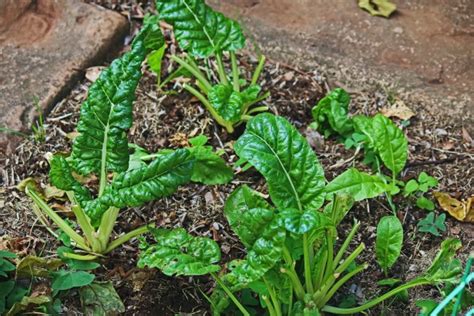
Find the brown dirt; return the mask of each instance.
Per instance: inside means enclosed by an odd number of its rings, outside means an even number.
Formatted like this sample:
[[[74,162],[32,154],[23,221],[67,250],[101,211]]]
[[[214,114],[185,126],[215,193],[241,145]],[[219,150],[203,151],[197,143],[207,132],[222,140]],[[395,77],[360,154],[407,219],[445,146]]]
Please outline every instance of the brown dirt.
[[[85,99],[90,82],[83,81],[53,109],[46,122],[47,138],[45,143],[36,143],[30,139],[25,139],[11,156],[0,158],[1,183],[0,198],[1,211],[0,234],[11,238],[18,249],[28,253],[53,255],[58,243],[37,222],[30,209],[30,201],[14,187],[21,180],[27,177],[34,177],[43,184],[47,183],[48,164],[44,155],[60,151],[69,152],[72,146],[66,134],[73,132],[79,115],[79,107]],[[264,181],[254,170],[238,174],[229,185],[208,187],[195,184],[183,187],[171,197],[137,208],[123,211],[116,229],[117,234],[149,222],[165,227],[185,227],[194,234],[211,237],[219,243],[224,254],[223,263],[244,255],[242,247],[228,226],[222,212],[224,202],[228,194],[241,183],[248,183],[261,192],[266,192]],[[173,315],[179,313],[198,315],[208,314],[209,308],[199,289],[208,294],[214,284],[207,278],[167,277],[156,271],[136,269],[137,241],[133,241],[114,251],[97,272],[98,280],[112,280],[127,309],[126,315]],[[438,189],[460,197],[467,197],[473,194],[474,153],[472,142],[463,133],[462,125],[438,112],[433,113],[418,104],[412,103],[401,93],[396,96],[418,113],[406,130],[410,145],[409,163],[401,177],[405,180],[415,177],[423,170],[441,181]],[[153,152],[164,147],[176,147],[179,139],[203,133],[209,136],[214,147],[225,149],[228,163],[236,162],[236,157],[231,148],[241,129],[231,136],[214,123],[203,107],[186,93],[164,94],[156,91],[155,76],[147,70],[138,89],[134,110],[135,123],[129,134],[129,140]],[[275,113],[286,117],[316,145],[314,149],[326,171],[326,177],[330,180],[352,165],[363,168],[360,154],[353,162],[341,163],[355,154],[332,140],[323,140],[307,129],[311,119],[311,108],[326,92],[330,76],[319,69],[307,72],[276,63],[269,63],[263,75],[265,88],[271,92],[271,97],[264,102]],[[415,223],[427,214],[404,199],[397,199],[398,215],[404,225],[405,239],[402,255],[389,275],[406,280],[423,270],[434,255],[441,241],[448,236],[456,236],[464,242],[459,258],[466,259],[474,241],[473,225],[459,222],[449,217],[447,221],[448,232],[441,238],[417,232]],[[349,286],[340,290],[340,299],[356,288],[359,300],[370,298],[380,290],[373,281],[384,278],[374,258],[375,228],[380,218],[391,213],[385,200],[381,198],[357,204],[341,225],[340,235],[347,233],[354,218],[364,221],[357,240],[366,242],[367,249],[358,261],[367,261],[371,265],[364,273],[349,282]],[[374,114],[388,105],[394,96],[392,89],[383,84],[375,83],[369,88],[352,92],[351,113]],[[409,303],[388,302],[371,310],[369,315],[415,315],[417,310],[414,303],[417,298],[439,297],[433,288],[422,288],[411,291]],[[72,296],[66,303],[68,314],[79,313],[80,307],[76,296]],[[242,65],[254,65],[254,59],[247,55],[242,57]]]

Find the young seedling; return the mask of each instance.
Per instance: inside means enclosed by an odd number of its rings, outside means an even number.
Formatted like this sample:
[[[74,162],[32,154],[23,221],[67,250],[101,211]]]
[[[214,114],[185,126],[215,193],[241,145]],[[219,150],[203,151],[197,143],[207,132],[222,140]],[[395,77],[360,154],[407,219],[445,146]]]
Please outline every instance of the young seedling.
[[[192,77],[196,80],[196,86],[184,84],[184,88],[198,99],[202,103],[219,125],[223,126],[230,134],[234,131],[234,127],[250,119],[254,114],[269,110],[266,106],[252,107],[257,103],[267,98],[270,93],[261,93],[261,88],[257,83],[265,62],[265,57],[262,55],[249,83],[242,79],[235,52],[245,46],[245,38],[239,24],[207,6],[203,0],[190,1],[186,0],[157,0],[156,4],[160,19],[172,25],[178,44],[187,55],[184,59],[176,55],[171,55],[171,60],[178,64],[179,68],[164,81],[162,85],[179,76],[184,75]],[[229,74],[224,66],[223,59],[225,52],[230,56],[231,69]],[[151,64],[156,65],[161,61],[162,55],[158,55]],[[215,68],[218,76],[213,76],[210,68],[211,63]],[[160,77],[161,67],[154,66],[155,70]]]

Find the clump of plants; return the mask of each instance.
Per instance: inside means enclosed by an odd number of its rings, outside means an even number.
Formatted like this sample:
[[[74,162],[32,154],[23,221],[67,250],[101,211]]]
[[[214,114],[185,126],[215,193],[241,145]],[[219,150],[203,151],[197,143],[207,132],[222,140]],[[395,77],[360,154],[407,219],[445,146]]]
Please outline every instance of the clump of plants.
[[[232,178],[231,169],[226,166],[222,158],[215,154],[209,146],[204,146],[207,140],[199,139],[190,149],[166,150],[148,159],[153,161],[149,164],[139,159],[145,151],[128,143],[127,133],[133,122],[132,112],[135,93],[141,74],[141,66],[148,54],[162,46],[164,41],[161,31],[155,19],[147,17],[143,27],[134,40],[128,53],[113,62],[90,87],[87,99],[81,107],[81,113],[77,128],[78,135],[74,140],[72,152],[68,157],[56,153],[50,160],[50,181],[58,189],[65,191],[70,203],[70,209],[74,214],[76,222],[71,224],[60,216],[48,205],[39,186],[31,180],[22,183],[21,187],[34,202],[33,209],[45,226],[51,219],[71,241],[73,246],[79,251],[63,253],[64,257],[82,260],[92,260],[104,255],[132,238],[148,231],[148,225],[137,228],[113,240],[110,239],[121,208],[139,206],[149,201],[171,195],[182,185],[192,181],[202,181],[210,184],[225,183]],[[89,188],[83,183],[91,183],[90,178],[98,177],[98,187]],[[203,168],[217,167],[212,174],[202,174]],[[130,155],[129,147],[136,148]],[[76,232],[79,227],[82,233]]]
[[[241,76],[243,71],[239,68],[236,55],[236,51],[245,47],[245,38],[239,24],[206,5],[204,0],[191,1],[171,0],[156,0],[156,6],[159,13],[158,18],[172,25],[174,35],[181,49],[187,54],[184,58],[173,54],[170,59],[180,65],[160,86],[182,75],[195,79],[195,85],[184,84],[183,88],[199,99],[218,124],[222,126],[230,133],[234,132],[234,127],[250,119],[254,114],[269,110],[266,106],[253,106],[268,97],[270,93],[262,93],[258,81],[265,62],[265,57],[261,54],[259,62],[249,82]],[[164,47],[148,58],[151,69],[161,76],[161,62],[165,49]],[[225,53],[230,57],[231,70],[226,69],[223,60]],[[217,75],[213,72],[213,68],[217,71]]]
[[[258,170],[266,178],[271,204],[261,194],[245,186],[238,187],[229,197],[225,205],[224,211],[231,227],[248,251],[246,257],[220,266],[220,248],[212,239],[192,236],[183,229],[151,229],[157,244],[142,243],[138,265],[158,268],[168,275],[200,275],[209,274],[219,283],[210,298],[214,315],[218,315],[231,308],[230,301],[243,315],[250,315],[250,308],[265,308],[269,315],[289,315],[318,314],[322,312],[337,314],[352,314],[364,311],[393,296],[415,286],[440,284],[460,273],[459,268],[452,263],[455,252],[460,246],[459,241],[453,239],[444,242],[438,255],[429,269],[421,276],[394,288],[388,292],[359,306],[344,308],[332,306],[331,301],[337,291],[353,277],[368,267],[366,263],[357,263],[356,259],[365,248],[365,244],[351,245],[361,224],[356,222],[347,236],[340,236],[338,225],[350,209],[354,199],[334,188],[333,182],[326,185],[323,169],[304,137],[284,118],[266,114],[261,114],[249,121],[245,132],[237,141],[234,147],[239,157]],[[392,251],[391,232],[381,227],[378,258],[389,267],[399,255]],[[352,182],[359,182],[359,199],[367,198],[384,191],[377,187],[365,184],[364,179],[371,176],[358,171]],[[252,293],[258,297],[257,306],[244,306],[238,295]],[[344,239],[340,247],[335,247],[338,236]]]
[[[87,271],[98,267],[98,263],[78,261],[60,256],[63,260],[55,258],[44,258],[30,255],[19,259],[16,254],[5,250],[0,250],[0,314],[9,316],[31,312],[58,315],[62,312],[62,298],[71,291],[75,291],[79,294],[84,312],[88,314],[103,315],[124,312],[124,307],[111,282],[99,282],[95,280],[95,275]]]

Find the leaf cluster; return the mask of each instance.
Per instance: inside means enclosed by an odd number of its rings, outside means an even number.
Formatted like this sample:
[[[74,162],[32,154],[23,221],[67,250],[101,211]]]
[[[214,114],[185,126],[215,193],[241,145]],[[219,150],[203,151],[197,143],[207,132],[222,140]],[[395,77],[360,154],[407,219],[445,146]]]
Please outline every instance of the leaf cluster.
[[[131,50],[112,62],[110,66],[104,70],[89,89],[88,96],[81,108],[80,118],[77,127],[78,136],[74,140],[71,156],[54,155],[50,161],[50,180],[53,186],[66,193],[70,203],[70,208],[76,218],[76,222],[69,222],[63,219],[47,204],[40,189],[31,180],[22,186],[34,203],[33,209],[45,226],[49,226],[47,220],[52,220],[61,229],[60,239],[67,240],[86,254],[70,252],[64,255],[74,259],[92,260],[111,251],[128,240],[147,231],[147,226],[140,227],[112,241],[111,236],[120,208],[140,206],[150,201],[171,195],[182,185],[195,181],[211,184],[222,184],[231,180],[233,175],[232,171],[221,157],[214,153],[211,146],[205,146],[207,139],[203,136],[191,140],[193,147],[174,150],[163,150],[155,155],[149,155],[144,149],[128,143],[127,133],[133,123],[132,112],[136,89],[142,74],[141,67],[147,56],[163,46],[164,40],[156,17],[147,16],[144,21],[144,25],[131,44]],[[88,187],[89,180],[98,177],[98,187]],[[134,147],[135,151],[131,156],[129,148]],[[76,233],[79,227],[83,234]]]
[[[269,315],[302,314],[325,312],[339,314],[357,313],[373,306],[412,287],[425,284],[437,284],[457,275],[458,271],[447,271],[446,262],[451,261],[457,247],[447,247],[438,256],[430,269],[421,277],[396,287],[387,293],[360,306],[351,308],[341,308],[327,305],[337,290],[355,275],[367,267],[367,263],[357,264],[356,259],[365,247],[363,243],[353,249],[350,245],[360,225],[357,221],[339,248],[335,247],[339,224],[352,206],[354,200],[334,184],[325,184],[324,172],[316,156],[303,136],[284,118],[266,114],[261,114],[249,121],[245,132],[234,145],[237,155],[260,172],[266,180],[271,202],[267,200],[258,192],[245,185],[238,187],[228,198],[223,209],[230,226],[245,247],[247,255],[243,258],[231,261],[224,266],[219,266],[221,255],[218,245],[211,239],[204,237],[194,237],[182,229],[170,230],[153,230],[157,244],[142,243],[139,265],[158,268],[168,275],[197,275],[210,274],[218,284],[210,299],[214,315],[224,313],[232,301],[242,314],[249,315],[248,311],[237,298],[238,293],[253,293],[258,296],[261,308],[267,309]],[[382,219],[378,227],[377,258],[386,272],[395,262],[400,253],[403,240],[403,230],[397,217],[390,216]],[[374,196],[373,188],[361,183],[360,199]],[[351,173],[371,184],[370,176],[351,168]],[[324,206],[326,198],[329,202]]]
[[[174,79],[181,76],[189,77],[196,80],[196,87],[186,84],[184,88],[201,101],[214,119],[230,133],[234,132],[234,127],[251,118],[251,114],[268,110],[267,106],[255,107],[251,106],[268,97],[268,93],[261,93],[261,88],[257,83],[266,59],[262,56],[250,82],[241,77],[242,70],[238,66],[236,51],[245,46],[245,38],[239,24],[209,7],[204,0],[157,0],[156,4],[159,14],[158,19],[165,21],[173,26],[174,35],[180,47],[188,55],[183,58],[174,55],[170,58],[180,66],[173,72],[160,84],[160,88],[165,84]],[[164,47],[149,57],[148,62],[151,68],[158,76],[158,82],[161,82],[161,63],[164,53]],[[231,67],[229,72],[224,65],[223,60],[225,53],[229,55]],[[218,73],[214,73],[213,68]]]

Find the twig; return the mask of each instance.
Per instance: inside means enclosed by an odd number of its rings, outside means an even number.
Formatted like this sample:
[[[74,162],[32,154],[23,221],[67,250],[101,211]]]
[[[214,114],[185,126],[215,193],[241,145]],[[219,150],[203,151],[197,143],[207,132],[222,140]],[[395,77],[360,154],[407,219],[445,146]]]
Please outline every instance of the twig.
[[[456,158],[445,158],[447,159],[434,160],[418,161],[408,162],[406,165],[407,168],[411,167],[427,165],[437,165],[442,164],[455,162],[458,159]]]

